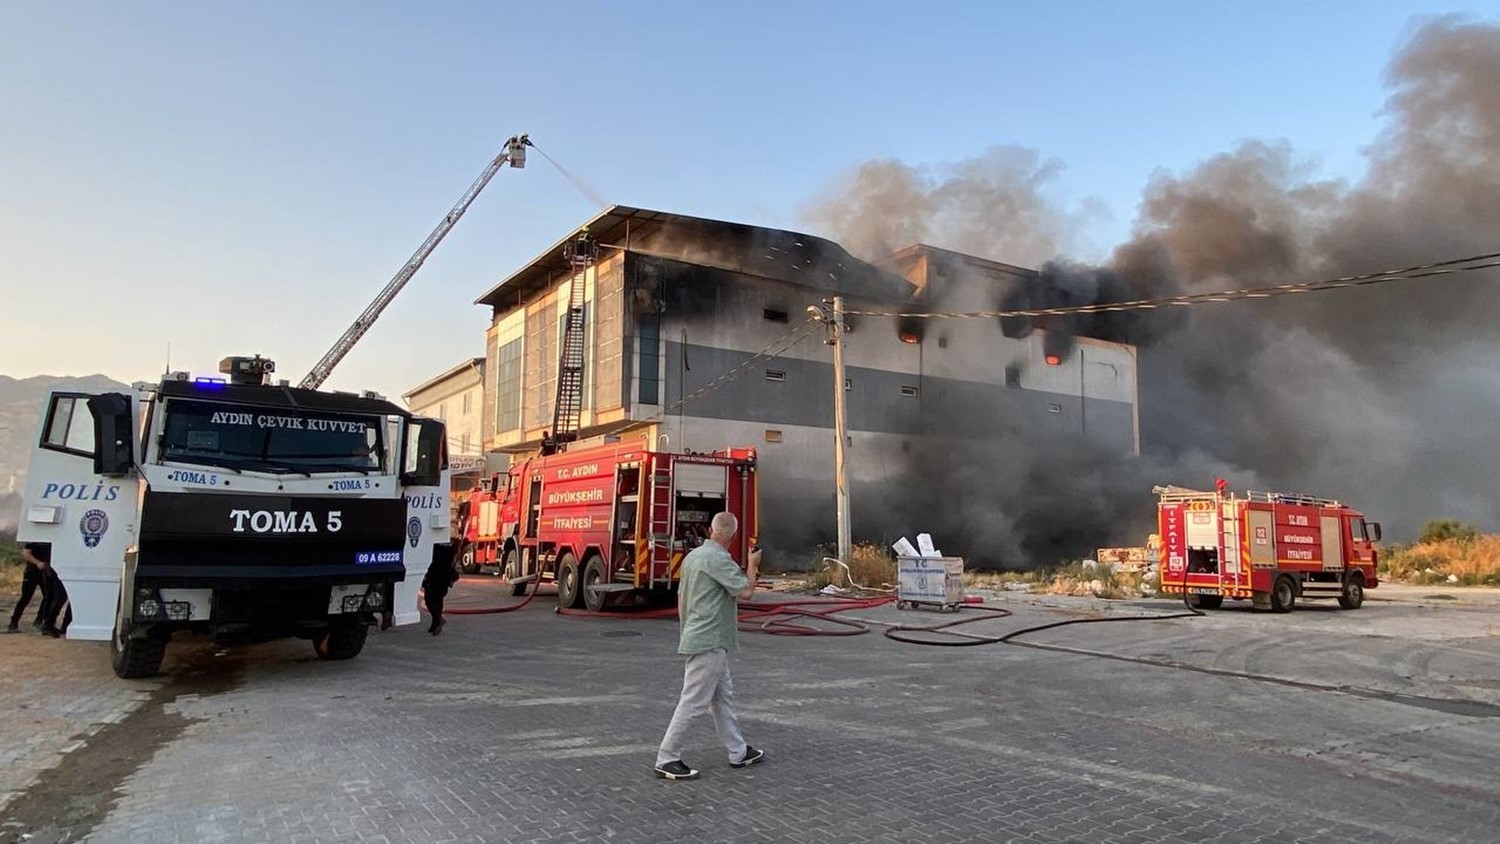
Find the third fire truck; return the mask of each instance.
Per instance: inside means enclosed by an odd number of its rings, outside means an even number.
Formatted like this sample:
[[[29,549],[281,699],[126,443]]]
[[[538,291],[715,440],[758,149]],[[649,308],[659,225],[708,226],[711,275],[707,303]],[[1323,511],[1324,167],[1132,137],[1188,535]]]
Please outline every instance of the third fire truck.
[[[472,492],[463,518],[461,558],[466,568],[487,565],[501,567],[518,597],[535,581],[557,581],[559,605],[600,610],[621,593],[634,593],[660,598],[673,594],[683,556],[707,539],[711,517],[722,510],[737,515],[741,526],[728,552],[743,567],[758,536],[756,454],[754,448],[734,448],[712,453],[679,453],[651,451],[643,438],[539,456],[515,463],[506,473],[495,474]]]
[[[1345,609],[1359,609],[1366,589],[1378,587],[1376,542],[1381,538],[1380,524],[1367,521],[1362,513],[1338,501],[1302,495],[1250,492],[1241,497],[1225,491],[1221,485],[1214,493],[1172,486],[1156,487],[1160,536],[1162,543],[1160,573],[1162,592],[1187,595],[1197,606],[1211,609],[1221,606],[1224,598],[1251,599],[1255,607],[1288,613],[1298,598],[1334,598]]]

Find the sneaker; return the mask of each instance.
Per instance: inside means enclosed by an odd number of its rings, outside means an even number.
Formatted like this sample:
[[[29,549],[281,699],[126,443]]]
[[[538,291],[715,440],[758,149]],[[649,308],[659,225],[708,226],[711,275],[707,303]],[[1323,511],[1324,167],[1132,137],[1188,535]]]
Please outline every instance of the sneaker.
[[[765,751],[747,746],[744,755],[740,761],[730,763],[732,768],[743,768],[757,763],[763,760],[765,756]]]
[[[656,765],[654,770],[657,777],[672,780],[685,780],[694,779],[699,776],[699,772],[691,768],[680,760],[675,760],[670,762]]]

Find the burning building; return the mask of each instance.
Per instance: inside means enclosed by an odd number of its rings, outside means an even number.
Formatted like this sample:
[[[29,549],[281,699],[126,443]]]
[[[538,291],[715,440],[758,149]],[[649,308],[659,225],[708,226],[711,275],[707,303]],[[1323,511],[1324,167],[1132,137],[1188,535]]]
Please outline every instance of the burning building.
[[[561,340],[574,268],[564,248],[585,231],[598,243],[597,255],[581,273],[584,284],[583,396],[578,416],[579,439],[642,434],[665,450],[711,450],[733,444],[759,447],[767,544],[803,548],[832,536],[832,353],[820,328],[808,330],[782,354],[745,368],[747,361],[808,321],[807,307],[840,294],[850,315],[845,355],[855,536],[879,537],[888,526],[879,500],[900,497],[914,474],[940,484],[918,455],[941,440],[992,441],[1021,450],[1084,445],[1118,454],[1139,452],[1135,348],[1091,337],[1064,337],[1042,325],[989,318],[931,319],[871,315],[934,310],[993,310],[1039,279],[1037,272],[922,245],[905,248],[878,265],[857,259],[836,243],[804,234],[614,205],[484,293],[476,302],[493,309],[487,336],[482,437],[487,452],[516,452],[537,448],[552,423]],[[722,375],[743,368],[736,378],[708,389]]]

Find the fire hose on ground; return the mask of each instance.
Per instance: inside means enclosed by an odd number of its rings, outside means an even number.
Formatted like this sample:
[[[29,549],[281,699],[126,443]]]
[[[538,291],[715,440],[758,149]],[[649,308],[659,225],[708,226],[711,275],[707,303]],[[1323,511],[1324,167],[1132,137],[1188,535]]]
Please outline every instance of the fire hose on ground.
[[[872,626],[881,626],[884,637],[908,644],[949,647],[1007,644],[1044,649],[1057,648],[1016,641],[1021,636],[1057,627],[1104,622],[1156,621],[1204,615],[1184,600],[1187,612],[1123,617],[1070,619],[1037,625],[997,635],[984,635],[954,629],[965,625],[1013,616],[1008,608],[972,607],[977,614],[936,624],[923,625],[839,616],[844,613],[871,609],[896,601],[894,594],[869,594],[862,596],[766,602],[741,602],[738,620],[741,631],[783,636],[852,636],[867,633]],[[677,618],[676,606],[625,612],[613,612],[557,607],[555,613],[572,617],[641,620]],[[531,588],[522,600],[503,606],[446,608],[445,615],[488,615],[521,611],[536,598],[546,568],[541,569],[531,584]],[[845,564],[831,557],[825,560],[843,567],[852,588],[869,593],[888,591],[857,585]],[[965,604],[979,604],[983,600],[972,596],[965,599]]]

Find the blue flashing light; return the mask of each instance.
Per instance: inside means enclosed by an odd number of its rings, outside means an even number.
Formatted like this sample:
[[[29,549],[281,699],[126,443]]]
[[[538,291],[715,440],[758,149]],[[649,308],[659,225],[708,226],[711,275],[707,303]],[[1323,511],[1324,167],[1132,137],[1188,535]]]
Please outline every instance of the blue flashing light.
[[[194,386],[199,389],[216,390],[223,389],[227,384],[226,379],[211,377],[196,377],[193,382]]]

